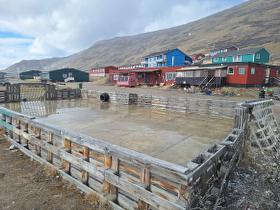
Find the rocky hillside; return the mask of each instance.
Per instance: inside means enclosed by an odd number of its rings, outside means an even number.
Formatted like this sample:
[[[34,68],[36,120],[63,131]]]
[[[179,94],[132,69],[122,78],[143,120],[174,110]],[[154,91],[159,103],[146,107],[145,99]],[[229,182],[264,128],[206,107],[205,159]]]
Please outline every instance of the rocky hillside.
[[[280,0],[251,0],[229,9],[191,23],[171,28],[158,31],[131,36],[119,37],[98,42],[91,47],[76,54],[53,61],[47,62],[41,67],[45,69],[54,69],[64,67],[72,67],[84,70],[96,65],[102,66],[107,65],[121,65],[134,63],[138,63],[144,55],[152,52],[177,47],[189,54],[201,52],[207,52],[214,47],[218,47],[222,45],[235,45],[241,48],[246,47],[253,47],[260,46],[265,47],[272,53],[272,62],[280,62]],[[23,67],[21,62],[5,69],[9,71],[34,69],[33,66],[37,63],[43,64],[39,61],[26,61]]]

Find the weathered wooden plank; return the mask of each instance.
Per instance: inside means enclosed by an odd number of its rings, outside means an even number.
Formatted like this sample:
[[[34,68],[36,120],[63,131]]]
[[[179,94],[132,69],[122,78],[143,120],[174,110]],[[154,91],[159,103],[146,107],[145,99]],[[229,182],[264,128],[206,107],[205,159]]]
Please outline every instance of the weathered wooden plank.
[[[60,149],[59,155],[60,153],[60,157],[68,162],[72,163],[81,169],[88,172],[93,176],[96,177],[101,180],[104,180],[104,171],[105,169],[101,167],[97,167],[93,164],[86,161],[80,158],[76,157],[65,151],[61,150]]]
[[[175,209],[173,210],[180,209],[182,210],[186,208],[170,202],[150,192],[143,188],[128,182],[119,177],[109,170],[105,170],[105,179],[113,185],[129,193],[130,194],[132,194],[140,200],[141,200],[159,209]]]

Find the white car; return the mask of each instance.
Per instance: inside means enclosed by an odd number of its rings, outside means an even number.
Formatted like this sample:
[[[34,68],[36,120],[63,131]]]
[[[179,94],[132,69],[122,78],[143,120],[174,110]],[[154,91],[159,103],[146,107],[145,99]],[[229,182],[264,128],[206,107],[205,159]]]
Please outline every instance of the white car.
[[[65,83],[70,82],[75,82],[75,81],[74,77],[68,77],[64,79],[64,82],[67,82]]]

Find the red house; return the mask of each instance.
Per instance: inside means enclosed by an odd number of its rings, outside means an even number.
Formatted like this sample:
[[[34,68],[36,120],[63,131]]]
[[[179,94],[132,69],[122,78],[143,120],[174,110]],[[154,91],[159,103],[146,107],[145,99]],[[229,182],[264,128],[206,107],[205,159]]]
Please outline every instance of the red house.
[[[118,69],[117,67],[113,66],[108,66],[104,67],[100,67],[92,68],[89,70],[89,76],[91,81],[95,80],[93,79],[96,78],[105,77],[109,77],[110,70],[114,70]]]
[[[170,67],[146,68],[139,66],[131,66],[133,67],[127,66],[122,66],[116,69],[111,69],[109,72],[109,79],[113,84],[117,84],[121,86],[133,87],[135,83],[134,82],[135,81],[137,86],[140,85],[144,85],[153,86],[158,85],[162,83],[166,84],[170,84],[174,83],[176,75],[176,70],[182,67]],[[133,82],[133,84],[130,84],[130,81],[134,81]]]
[[[262,64],[252,63],[229,63],[231,64],[227,64],[227,77],[226,84],[230,86],[239,86],[244,87],[257,86],[270,84],[273,79],[273,78],[278,77],[279,67],[280,66],[275,66]]]

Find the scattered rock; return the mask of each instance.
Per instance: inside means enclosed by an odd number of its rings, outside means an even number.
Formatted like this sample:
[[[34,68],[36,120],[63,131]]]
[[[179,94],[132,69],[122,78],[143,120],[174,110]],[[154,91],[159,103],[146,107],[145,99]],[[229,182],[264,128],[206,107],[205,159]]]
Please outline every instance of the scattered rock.
[[[5,175],[5,173],[0,173],[0,179],[3,179]]]
[[[12,144],[9,148],[9,150],[16,150],[18,148],[16,146]]]

